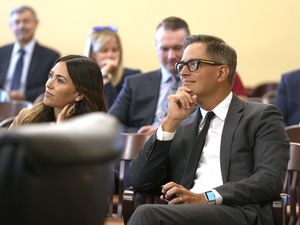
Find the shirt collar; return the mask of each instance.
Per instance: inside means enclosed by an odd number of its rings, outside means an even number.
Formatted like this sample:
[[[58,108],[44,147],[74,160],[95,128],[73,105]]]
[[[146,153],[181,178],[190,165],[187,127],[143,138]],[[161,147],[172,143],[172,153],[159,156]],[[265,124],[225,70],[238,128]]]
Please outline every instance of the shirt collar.
[[[37,42],[33,39],[22,49],[24,49],[27,55],[31,55],[33,51],[34,47],[36,43]],[[13,49],[13,54],[16,54],[21,48],[20,44],[17,42],[15,42]]]
[[[230,92],[227,97],[212,110],[215,114],[216,116],[217,117],[223,121],[225,121],[230,104],[233,97],[233,96],[232,92]],[[201,108],[200,107],[202,118],[205,118],[207,111]]]
[[[172,76],[175,76],[173,74],[169,72],[166,68],[162,67],[161,66],[162,79],[162,83],[168,83],[172,78]]]

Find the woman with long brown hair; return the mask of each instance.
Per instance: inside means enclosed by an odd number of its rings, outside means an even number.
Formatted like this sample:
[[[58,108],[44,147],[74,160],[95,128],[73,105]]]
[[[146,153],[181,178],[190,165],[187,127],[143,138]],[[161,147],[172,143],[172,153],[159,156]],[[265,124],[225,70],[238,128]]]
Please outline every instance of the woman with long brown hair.
[[[59,58],[56,62],[54,66],[49,73],[49,77],[46,83],[46,89],[42,100],[29,109],[23,109],[15,119],[11,126],[14,127],[24,124],[30,123],[49,122],[59,122],[80,115],[87,113],[100,111],[105,112],[107,111],[107,106],[105,100],[103,88],[103,81],[101,72],[97,64],[92,60],[82,56],[76,55],[69,55]]]

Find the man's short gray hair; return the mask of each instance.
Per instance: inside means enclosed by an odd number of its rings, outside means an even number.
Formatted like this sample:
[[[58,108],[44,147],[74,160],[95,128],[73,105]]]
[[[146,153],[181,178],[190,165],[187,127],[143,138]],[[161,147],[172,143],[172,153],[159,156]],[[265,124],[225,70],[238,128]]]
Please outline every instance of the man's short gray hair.
[[[31,12],[32,15],[34,20],[38,21],[37,15],[35,11],[32,7],[28,6],[18,6],[14,8],[10,13],[10,17],[15,14],[17,14],[27,11]]]

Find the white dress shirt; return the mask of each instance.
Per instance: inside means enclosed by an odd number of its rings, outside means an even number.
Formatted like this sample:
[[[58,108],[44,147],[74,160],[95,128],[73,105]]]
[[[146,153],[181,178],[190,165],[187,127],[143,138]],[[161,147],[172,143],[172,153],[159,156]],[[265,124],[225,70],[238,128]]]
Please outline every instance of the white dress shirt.
[[[31,40],[23,49],[25,50],[24,58],[23,67],[21,78],[20,87],[19,91],[25,92],[24,91],[26,86],[26,82],[32,55],[35,45],[36,41],[35,40]],[[13,50],[11,56],[5,83],[4,87],[9,93],[11,85],[14,71],[19,57],[19,53],[18,52],[20,48],[21,50],[21,46],[16,42],[13,47]]]
[[[196,171],[196,177],[194,181],[194,186],[190,190],[191,192],[198,193],[202,193],[206,191],[212,190],[216,197],[216,203],[221,204],[223,199],[221,195],[217,191],[212,189],[223,184],[220,162],[220,150],[222,133],[225,119],[233,96],[231,92],[223,101],[212,110],[215,114],[215,117],[211,121],[209,129],[206,137],[206,141],[199,162],[198,167]],[[163,141],[172,140],[175,134],[170,132],[164,132],[161,125],[157,131],[157,139]],[[207,112],[201,108],[200,108],[203,119]],[[200,121],[199,129],[201,130],[204,125],[204,120]]]

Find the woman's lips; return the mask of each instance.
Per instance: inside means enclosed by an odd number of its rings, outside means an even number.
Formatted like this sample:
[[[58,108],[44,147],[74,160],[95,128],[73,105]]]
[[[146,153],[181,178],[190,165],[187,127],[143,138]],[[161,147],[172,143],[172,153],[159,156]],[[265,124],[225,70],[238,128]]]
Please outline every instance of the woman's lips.
[[[43,94],[46,96],[54,96],[54,95],[47,91]]]

